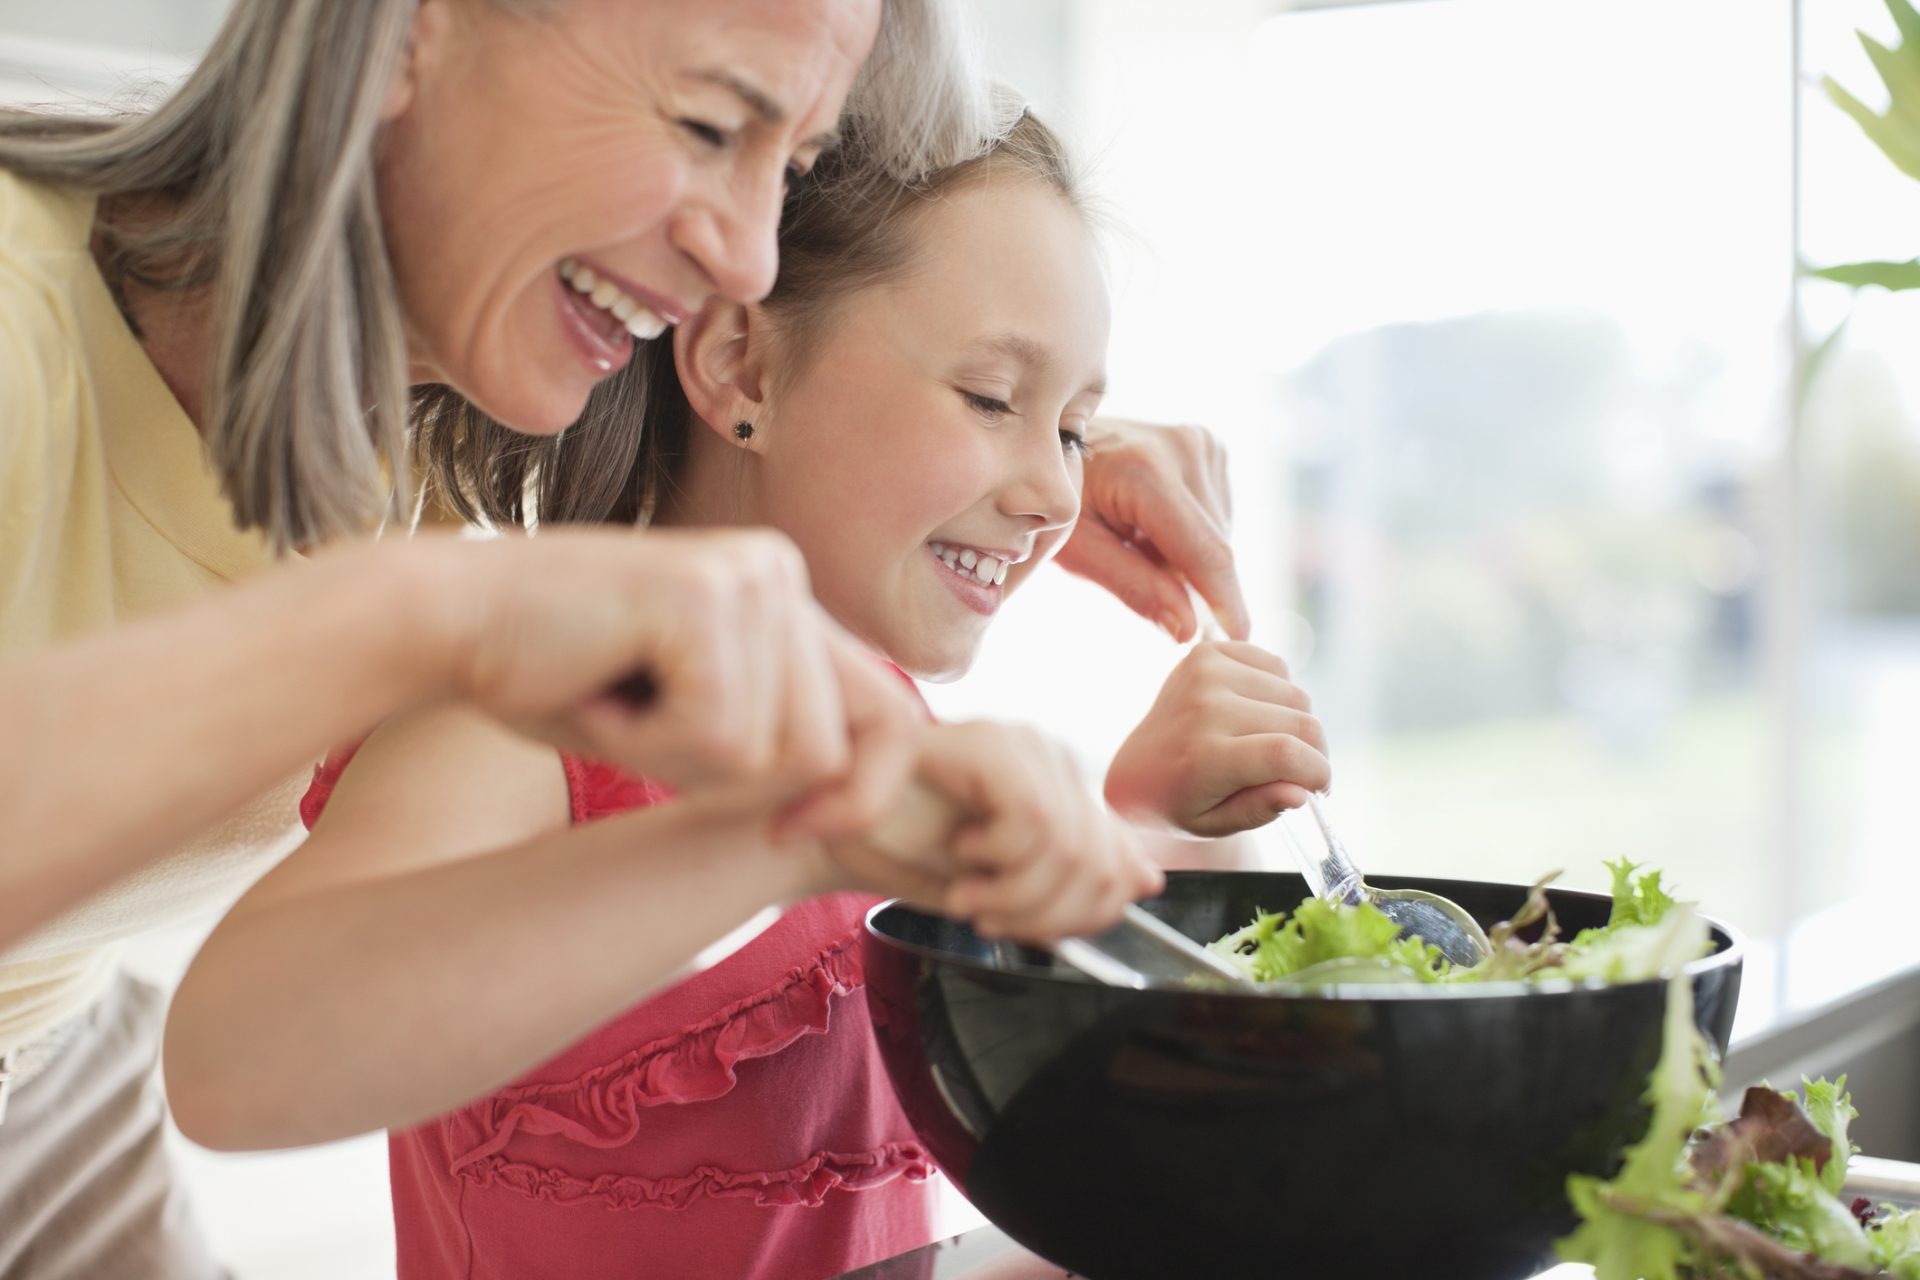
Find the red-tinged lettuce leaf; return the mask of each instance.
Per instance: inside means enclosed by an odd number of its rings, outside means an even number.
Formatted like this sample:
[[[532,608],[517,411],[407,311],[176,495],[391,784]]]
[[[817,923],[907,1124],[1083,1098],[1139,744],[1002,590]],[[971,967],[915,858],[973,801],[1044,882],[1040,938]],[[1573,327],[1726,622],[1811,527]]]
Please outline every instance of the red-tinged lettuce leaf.
[[[1753,1086],[1745,1092],[1738,1117],[1730,1123],[1713,1127],[1692,1149],[1690,1161],[1695,1173],[1715,1185],[1753,1163],[1791,1163],[1798,1158],[1811,1161],[1817,1171],[1830,1163],[1834,1153],[1833,1140],[1816,1125],[1793,1097],[1762,1086]]]

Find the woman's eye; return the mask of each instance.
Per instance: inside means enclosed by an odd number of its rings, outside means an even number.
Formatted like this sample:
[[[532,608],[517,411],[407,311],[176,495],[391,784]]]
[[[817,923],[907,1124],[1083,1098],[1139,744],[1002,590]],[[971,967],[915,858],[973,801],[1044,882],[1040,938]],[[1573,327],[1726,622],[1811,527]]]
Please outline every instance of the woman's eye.
[[[679,125],[689,134],[705,145],[716,150],[724,148],[727,144],[728,138],[725,132],[717,127],[699,120],[687,118],[678,121]]]
[[[1085,434],[1062,427],[1059,431],[1060,440],[1064,449],[1071,454],[1085,455],[1090,452],[1090,445]]]
[[[962,390],[962,396],[971,407],[984,416],[995,420],[1011,413],[1011,406],[1003,400],[993,397]]]

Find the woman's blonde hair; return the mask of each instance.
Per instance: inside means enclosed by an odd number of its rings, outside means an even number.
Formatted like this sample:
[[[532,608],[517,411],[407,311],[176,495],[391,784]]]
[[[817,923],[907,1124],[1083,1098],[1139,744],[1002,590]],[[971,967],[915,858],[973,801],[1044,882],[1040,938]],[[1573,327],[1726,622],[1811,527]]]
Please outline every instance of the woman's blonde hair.
[[[237,0],[212,47],[181,87],[149,114],[119,117],[0,111],[0,166],[28,179],[112,197],[156,198],[167,211],[141,226],[103,224],[108,282],[160,289],[210,288],[211,342],[201,435],[241,528],[259,528],[277,550],[317,544],[405,515],[411,505],[411,424],[417,415],[477,414],[451,388],[408,389],[405,325],[383,236],[373,163],[382,107],[405,52],[417,0]],[[855,90],[876,111],[873,140],[899,168],[916,168],[969,121],[977,73],[952,0],[884,0],[880,35]],[[491,0],[520,11],[551,9],[556,0]]]
[[[870,103],[854,102],[842,123],[844,141],[794,187],[782,215],[777,282],[761,306],[782,336],[782,364],[790,374],[829,330],[837,308],[852,294],[896,278],[911,265],[917,221],[945,195],[997,175],[1039,182],[1086,214],[1083,185],[1060,138],[1004,88],[985,92],[969,108],[971,125],[949,130],[912,170],[895,165],[883,132],[888,122],[868,114]],[[423,423],[422,459],[436,495],[469,520],[496,524],[646,522],[674,481],[695,416],[678,382],[672,342],[660,340],[642,346],[627,369],[597,386],[584,417],[560,437],[538,439],[511,432],[467,405],[450,405]]]

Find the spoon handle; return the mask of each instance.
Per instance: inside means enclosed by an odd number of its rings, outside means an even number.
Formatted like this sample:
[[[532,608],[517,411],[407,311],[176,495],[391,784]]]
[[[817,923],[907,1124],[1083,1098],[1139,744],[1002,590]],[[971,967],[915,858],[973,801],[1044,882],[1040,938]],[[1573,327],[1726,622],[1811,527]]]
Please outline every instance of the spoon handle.
[[[1365,900],[1366,894],[1360,871],[1353,863],[1327,816],[1321,794],[1308,793],[1307,807],[1326,847],[1324,855],[1315,860],[1319,883],[1313,886],[1320,897],[1356,905]]]

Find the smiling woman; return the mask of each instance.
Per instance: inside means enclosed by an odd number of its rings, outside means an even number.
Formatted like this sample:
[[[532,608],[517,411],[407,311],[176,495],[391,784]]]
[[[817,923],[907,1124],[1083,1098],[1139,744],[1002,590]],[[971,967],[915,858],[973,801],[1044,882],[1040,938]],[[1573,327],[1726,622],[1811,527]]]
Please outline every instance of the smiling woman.
[[[407,513],[414,392],[425,383],[524,431],[558,431],[643,334],[656,334],[713,294],[751,299],[767,286],[782,182],[814,161],[853,85],[889,105],[889,140],[907,163],[972,90],[943,0],[736,0],[698,7],[658,0],[572,0],[538,7],[478,0],[238,0],[213,48],[173,94],[144,116],[0,112],[0,724],[0,1200],[0,1275],[172,1277],[210,1270],[170,1187],[154,1063],[163,999],[117,972],[121,941],[221,907],[297,840],[296,801],[314,759],[398,710],[449,699],[592,755],[793,791],[841,776],[880,795],[904,766],[913,705],[809,600],[793,548],[770,536],[575,537],[335,548]],[[601,690],[639,667],[651,671],[659,700],[641,712],[612,705]],[[273,568],[288,549],[311,552],[311,564]],[[716,918],[693,950],[740,923]]]

